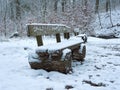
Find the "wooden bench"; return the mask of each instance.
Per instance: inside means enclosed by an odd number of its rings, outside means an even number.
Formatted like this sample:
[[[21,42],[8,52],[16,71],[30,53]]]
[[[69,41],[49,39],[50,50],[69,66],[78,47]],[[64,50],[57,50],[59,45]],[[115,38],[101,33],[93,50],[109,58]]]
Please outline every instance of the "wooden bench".
[[[71,28],[65,25],[61,24],[45,24],[31,23],[33,24],[28,24],[28,36],[35,36],[37,40],[37,43],[39,47],[36,49],[34,54],[30,54],[29,57],[29,61],[31,68],[36,69],[44,69],[48,71],[59,71],[64,73],[68,73],[72,68],[71,63],[73,59],[75,59],[81,61],[85,58],[86,50],[85,43],[83,39],[84,35],[78,36],[71,38],[70,37],[69,33],[72,32]],[[42,35],[46,35],[44,34],[51,35],[49,34],[54,34],[56,35],[56,39],[57,43],[48,45],[43,45],[42,36]],[[60,33],[64,33],[64,38],[66,38],[68,39],[61,42]]]
[[[35,36],[37,41],[38,46],[44,45],[43,44],[42,35],[48,35],[55,34],[56,36],[56,40],[57,42],[61,42],[60,33],[64,33],[64,38],[69,39],[70,37],[69,33],[72,32],[73,32],[70,27],[67,26],[62,24],[48,24],[34,23],[30,23],[32,24],[27,24],[27,35],[30,36]]]

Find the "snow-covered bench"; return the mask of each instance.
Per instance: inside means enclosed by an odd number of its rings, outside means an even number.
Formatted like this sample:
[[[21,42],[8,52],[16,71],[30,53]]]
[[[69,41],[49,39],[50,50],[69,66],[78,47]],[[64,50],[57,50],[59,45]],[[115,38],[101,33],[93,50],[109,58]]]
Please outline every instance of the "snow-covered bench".
[[[43,44],[42,35],[48,35],[55,34],[56,36],[56,40],[57,42],[61,42],[60,33],[64,33],[64,37],[68,39],[69,39],[70,36],[69,35],[70,32],[73,32],[70,27],[67,26],[63,24],[48,24],[34,23],[30,23],[32,24],[27,24],[27,32],[28,36],[35,36],[37,41],[38,46],[44,45]]]
[[[71,46],[71,48],[80,44],[81,43],[83,43],[83,40],[79,37],[75,36],[77,37],[71,38],[69,40],[65,40],[59,43],[55,43],[42,46],[38,47],[37,50],[38,51],[48,50],[49,52],[57,50],[65,49],[66,48],[70,48]]]
[[[82,39],[86,36],[84,35],[78,35],[80,36],[76,36],[72,38],[65,40],[64,41],[52,44],[40,46],[35,50],[35,53],[30,54],[28,59],[30,64],[31,68],[36,69],[44,69],[48,71],[59,71],[64,73],[68,73],[72,68],[71,64],[73,59],[79,60],[80,61],[84,60],[86,52],[85,41]],[[63,25],[52,25],[50,27],[50,23],[49,25],[45,25],[43,24],[43,28],[42,25],[41,23],[39,27],[39,28],[42,27],[42,30],[44,27],[45,29],[52,28],[49,30],[54,31],[55,31],[57,32],[53,32],[54,34],[61,33],[61,32],[65,33],[67,32],[65,28],[67,27]],[[41,32],[41,30],[35,30],[37,29],[35,28],[36,29],[31,29],[31,32],[28,33],[31,35],[41,35],[41,33],[39,33],[38,34],[39,31]],[[57,28],[60,30],[58,31],[56,31],[56,27]],[[63,32],[61,29],[64,29]],[[38,32],[36,34],[36,31]],[[45,33],[44,33],[43,34],[47,34]],[[52,30],[53,29],[55,30]],[[59,28],[58,27],[59,26]]]

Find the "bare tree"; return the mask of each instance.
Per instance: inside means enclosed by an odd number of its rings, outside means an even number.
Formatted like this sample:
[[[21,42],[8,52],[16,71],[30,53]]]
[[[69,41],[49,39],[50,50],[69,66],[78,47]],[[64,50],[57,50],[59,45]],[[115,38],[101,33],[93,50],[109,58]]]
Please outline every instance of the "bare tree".
[[[62,12],[66,11],[65,10],[66,0],[62,0],[61,2],[62,8]]]
[[[108,12],[110,4],[110,0],[106,0],[106,12]]]
[[[93,4],[91,3],[87,3],[90,1],[88,0],[33,0],[0,0],[0,26],[2,29],[0,28],[0,31],[3,32],[12,32],[10,33],[17,31],[21,34],[24,32],[25,32],[25,24],[29,22],[33,22],[48,23],[61,23],[66,24],[72,27],[73,28],[78,27],[80,28],[85,26],[87,27],[90,21],[91,13],[93,9],[90,7],[89,6]],[[81,6],[81,2],[85,3],[83,4],[85,5]],[[5,35],[8,33],[4,33]]]
[[[98,13],[99,5],[99,0],[96,0],[95,9],[95,13]]]
[[[110,0],[109,0],[109,4],[110,10],[110,21],[113,28],[113,25],[111,13],[111,4]]]
[[[7,7],[8,0],[5,0],[3,3],[4,6],[3,7],[4,10],[3,15],[3,21],[2,19],[3,23],[3,27],[4,26],[3,30],[5,31],[3,31],[5,38],[7,35],[7,11],[8,5]]]
[[[58,0],[54,0],[54,10],[57,14],[58,3]]]
[[[97,0],[96,0],[95,7],[95,13],[98,14],[99,23],[101,28],[102,28],[101,20],[100,16],[99,7],[99,2],[101,1]]]

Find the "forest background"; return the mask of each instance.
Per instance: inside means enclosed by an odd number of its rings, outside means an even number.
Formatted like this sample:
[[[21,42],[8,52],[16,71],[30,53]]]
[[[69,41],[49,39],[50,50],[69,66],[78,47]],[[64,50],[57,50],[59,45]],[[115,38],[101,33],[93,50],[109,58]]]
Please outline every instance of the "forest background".
[[[99,18],[99,24],[98,24],[101,28],[102,29],[101,21],[100,16],[101,18],[101,13],[106,13],[110,19],[111,24],[110,25],[111,27],[115,25],[114,24],[112,21],[111,14],[111,12],[116,10],[116,9],[120,8],[120,0],[0,0],[0,36],[9,37],[10,37],[12,33],[17,32],[18,32],[20,36],[25,36],[26,34],[26,24],[29,23],[50,23],[65,24],[71,27],[71,29],[79,28],[79,29],[82,33],[86,33],[90,35],[93,35],[94,33],[94,28],[91,24],[96,20],[96,17]]]

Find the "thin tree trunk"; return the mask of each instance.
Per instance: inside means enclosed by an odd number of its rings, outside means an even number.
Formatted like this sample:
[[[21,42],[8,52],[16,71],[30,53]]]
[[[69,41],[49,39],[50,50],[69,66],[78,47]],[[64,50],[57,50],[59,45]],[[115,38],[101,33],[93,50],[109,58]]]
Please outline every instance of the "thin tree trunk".
[[[66,0],[62,0],[61,4],[62,6],[62,12],[66,11],[65,10]]]
[[[106,12],[108,12],[109,8],[109,0],[106,0]]]
[[[73,0],[73,8],[74,10],[76,0]]]
[[[57,14],[57,12],[58,0],[55,0],[54,6],[54,10]]]
[[[99,5],[99,0],[96,0],[95,9],[95,13],[98,13]]]
[[[99,22],[101,29],[103,28],[102,25],[100,15],[99,10],[98,13]]]
[[[103,28],[102,25],[100,16],[99,9],[99,0],[96,0],[96,1],[95,13],[99,14],[98,15],[99,22],[101,30]]]
[[[3,18],[4,26],[4,35],[6,38],[7,34],[7,28],[6,24],[8,23],[6,23],[7,17],[7,0],[4,1],[6,1],[5,4],[5,11],[4,12],[5,14]]]
[[[47,9],[47,1],[45,0],[43,0],[43,5],[42,9],[43,8],[42,16],[42,20],[45,24],[46,21],[46,17]]]
[[[109,4],[110,10],[110,21],[113,28],[113,25],[111,13],[111,4],[110,0],[109,0]]]

